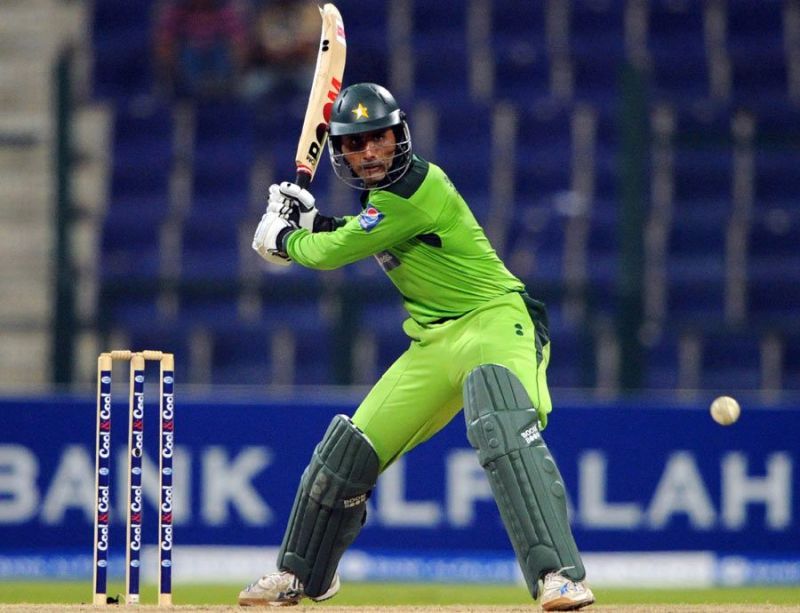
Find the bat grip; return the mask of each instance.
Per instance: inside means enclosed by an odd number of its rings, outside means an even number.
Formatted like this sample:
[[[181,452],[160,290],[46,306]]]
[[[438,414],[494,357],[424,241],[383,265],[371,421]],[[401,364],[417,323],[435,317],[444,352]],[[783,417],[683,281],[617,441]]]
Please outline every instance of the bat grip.
[[[301,187],[301,188],[306,189],[310,186],[311,180],[311,174],[307,172],[302,170],[298,170],[296,174],[295,183]]]

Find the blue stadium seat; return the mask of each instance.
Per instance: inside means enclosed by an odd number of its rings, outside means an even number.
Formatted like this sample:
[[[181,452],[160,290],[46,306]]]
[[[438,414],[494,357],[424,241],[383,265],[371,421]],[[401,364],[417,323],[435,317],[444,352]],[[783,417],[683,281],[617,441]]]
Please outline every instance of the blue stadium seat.
[[[587,335],[570,327],[557,327],[552,324],[555,318],[551,317],[551,327],[550,331],[551,345],[550,360],[547,371],[548,387],[553,388],[572,388],[591,387],[594,383],[591,378],[593,356],[591,352],[591,342]],[[554,314],[551,307],[550,314]]]
[[[232,209],[220,209],[216,211],[204,212],[195,211],[185,219],[182,234],[182,277],[189,280],[226,281],[238,279],[239,270],[239,218]]]
[[[533,2],[520,2],[512,0],[498,0],[491,3],[492,33],[491,37],[492,55],[495,71],[495,98],[517,101],[521,104],[526,104],[535,99],[548,96],[550,89],[550,68],[547,50],[545,27],[545,4]]]
[[[575,100],[590,102],[596,106],[611,108],[616,102],[618,95],[620,70],[625,61],[625,47],[624,14],[623,5],[617,2],[597,3],[579,3],[572,5],[570,20],[570,52],[574,74]]]
[[[594,198],[593,209],[612,206],[616,207],[619,199],[620,174],[622,170],[621,165],[617,163],[618,155],[615,148],[598,144],[595,153]]]
[[[790,147],[800,139],[800,107],[787,99],[770,99],[766,104],[757,104],[758,101],[751,101],[751,105],[757,110],[757,125],[756,142],[774,146],[778,144]]]
[[[643,379],[642,384],[643,388],[656,390],[667,389],[674,390],[679,388],[679,338],[671,329],[669,334],[664,334],[652,344],[644,347]]]
[[[154,150],[154,155],[151,159],[143,158],[123,159],[118,155],[115,160],[112,168],[110,189],[113,205],[116,198],[122,198],[138,196],[144,201],[148,196],[160,201],[168,196],[171,167],[171,157],[158,155],[157,150]]]
[[[168,204],[166,200],[153,197],[132,197],[124,199],[120,197],[109,211],[104,221],[100,248],[102,255],[100,266],[101,279],[151,279],[158,277],[159,259],[160,229],[168,211]]]
[[[418,98],[433,99],[442,103],[443,108],[456,108],[469,100],[469,57],[463,37],[461,39],[445,38],[434,34],[430,39],[416,38],[412,60],[415,64],[415,90]]]
[[[153,73],[151,65],[152,49],[150,38],[152,23],[152,14],[155,4],[152,0],[132,2],[125,0],[98,0],[94,5],[92,41],[94,49],[94,96],[101,98],[111,98],[122,103],[133,95],[147,93],[152,90],[153,80]]]
[[[784,5],[779,2],[752,2],[748,0],[730,0],[727,4],[727,28],[728,44],[731,50],[742,49],[751,51],[768,47],[781,47],[783,43],[783,17]]]
[[[117,106],[115,114],[113,127],[115,152],[121,149],[135,157],[146,158],[154,153],[161,154],[161,148],[171,152],[172,140],[173,120],[171,107],[159,104],[152,107],[142,108],[122,104]],[[157,147],[159,151],[153,152],[152,147]]]
[[[724,330],[717,332],[709,332],[703,335],[701,375],[701,388],[709,390],[729,391],[759,389],[761,382],[760,364],[761,366],[760,339],[758,335],[751,332],[740,332]]]
[[[581,57],[598,56],[610,57],[619,60],[623,58],[625,53],[625,40],[624,3],[613,2],[576,2],[571,6],[570,19],[570,45],[572,53]]]
[[[250,105],[236,101],[224,100],[204,100],[197,102],[195,106],[196,142],[200,144],[208,142],[233,140],[243,142],[252,137],[255,119],[254,109]]]
[[[657,94],[664,98],[679,101],[702,98],[708,96],[708,78],[705,58],[703,4],[692,2],[678,3],[667,0],[657,0],[649,4],[649,20],[648,47],[651,57],[651,74]]]
[[[495,53],[493,57],[494,62],[495,96],[496,100],[505,100],[523,104],[529,104],[533,101],[547,98],[550,94],[550,65],[545,52],[522,45],[518,47]]]
[[[800,214],[795,203],[781,208],[762,209],[750,228],[749,241],[749,255],[747,263],[748,305],[751,316],[754,321],[772,320],[789,324],[795,321],[800,310],[800,252],[798,248],[800,241]]]
[[[439,38],[442,42],[455,39],[465,40],[466,34],[466,21],[467,7],[465,3],[447,2],[413,2],[413,29],[415,41],[419,41],[424,38],[434,39]]]
[[[544,38],[545,34],[546,12],[546,7],[545,3],[521,2],[517,0],[492,0],[491,5],[491,17],[493,40],[494,46],[501,46],[510,40],[516,41],[532,37]]]
[[[513,255],[518,249],[533,255],[533,265],[529,276],[537,283],[560,284],[563,280],[564,250],[564,233],[568,219],[558,212],[552,204],[543,202],[535,206],[526,206],[517,202],[512,221],[509,226],[506,241],[506,253]]]
[[[796,152],[791,150],[771,150],[765,147],[755,153],[755,181],[756,201],[758,205],[763,206],[773,203],[782,203],[786,204],[794,202],[793,206],[789,205],[792,209],[796,210],[797,203],[800,199],[800,175],[797,171],[798,165]]]
[[[209,326],[213,327],[237,321],[239,316],[238,311],[238,294],[231,284],[220,281],[215,283],[203,280],[199,282],[185,277],[179,293],[179,310],[181,320],[187,324]]]
[[[705,254],[692,254],[686,255],[670,254],[667,263],[667,317],[670,322],[718,325],[724,321],[724,287],[725,271],[724,252]]]
[[[439,164],[455,186],[462,194],[481,193],[488,193],[490,186],[490,166],[485,154],[481,154],[479,149],[467,144],[463,141],[451,142],[440,141],[437,151],[435,163]]]
[[[195,155],[193,178],[192,208],[199,213],[211,214],[215,211],[222,211],[226,217],[242,217],[249,211],[251,183],[251,175],[254,158],[252,151],[245,146],[241,147],[237,141],[224,146],[218,143],[215,147],[198,148]],[[266,202],[266,193],[263,198]]]
[[[113,147],[111,177],[111,193],[112,199],[118,196],[144,195],[151,194],[163,198],[168,193],[170,173],[174,164],[173,141],[173,124],[170,108],[158,106],[152,109],[137,111],[123,107],[116,112],[113,131]]]
[[[574,76],[574,100],[580,102],[587,102],[604,109],[614,109],[619,97],[621,71],[624,65],[624,59],[611,54],[605,54],[599,52],[596,54],[588,53],[584,55],[575,55],[571,60]]]
[[[697,58],[702,58],[704,51],[704,21],[703,16],[704,8],[702,3],[690,2],[674,2],[670,0],[654,0],[649,6],[648,48],[654,55],[665,57],[672,56],[676,61],[687,55]]]
[[[669,250],[671,254],[679,257],[684,256],[696,256],[700,257],[714,253],[720,255],[724,253],[727,227],[732,208],[730,202],[721,198],[705,200],[699,197],[697,200],[676,203],[669,236]]]
[[[685,148],[675,149],[673,166],[675,187],[675,201],[689,204],[696,200],[725,199],[731,197],[733,176],[732,151],[715,149],[695,150]]]
[[[227,385],[262,385],[270,383],[271,353],[270,342],[274,327],[257,323],[253,324],[238,323],[234,320],[219,324],[212,332],[211,383]]]
[[[492,146],[491,121],[491,106],[464,101],[455,108],[450,109],[446,106],[440,106],[443,110],[439,115],[436,153],[433,161],[441,166],[459,190],[466,193],[479,192],[488,192],[490,167],[488,155]]]
[[[769,322],[784,326],[790,326],[796,323],[797,315],[800,310],[800,278],[795,273],[789,278],[787,271],[800,269],[800,258],[795,257],[790,260],[778,263],[774,261],[758,262],[748,263],[747,299],[747,306],[751,319],[756,322]]]
[[[331,385],[337,383],[335,374],[337,366],[337,357],[339,350],[336,344],[334,331],[323,322],[318,329],[311,333],[297,333],[296,338],[296,364],[297,372],[294,384],[305,385]]]
[[[590,225],[587,249],[588,294],[587,299],[591,310],[594,314],[601,313],[612,315],[617,312],[617,290],[619,270],[619,240],[618,215],[613,203],[595,202],[589,220]]]
[[[784,51],[780,45],[772,45],[755,49],[736,47],[730,52],[733,86],[733,100],[737,105],[754,106],[763,108],[769,106],[770,101],[777,101],[787,97],[788,91],[788,74]],[[770,40],[767,36],[759,40]]]
[[[160,293],[158,287],[152,284],[142,285],[135,285],[135,279],[129,278],[105,284],[99,295],[99,320],[101,324],[107,323],[131,331],[143,326],[157,326],[162,321],[163,316],[158,303]]]
[[[561,164],[571,159],[571,110],[566,107],[544,107],[532,109],[528,106],[520,105],[519,109],[517,143],[517,162],[523,164],[550,163]]]
[[[675,145],[681,149],[702,149],[718,151],[731,147],[733,141],[731,130],[732,113],[730,109],[724,106],[695,105],[692,101],[676,101],[672,106],[676,117],[675,134]]]
[[[788,390],[800,391],[800,333],[794,332],[790,332],[783,335],[784,347],[783,361],[782,384],[783,389]]]

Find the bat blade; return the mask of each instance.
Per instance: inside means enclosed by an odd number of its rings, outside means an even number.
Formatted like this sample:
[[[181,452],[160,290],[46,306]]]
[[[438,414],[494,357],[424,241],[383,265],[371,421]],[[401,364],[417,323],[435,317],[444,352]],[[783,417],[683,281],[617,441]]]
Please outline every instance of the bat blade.
[[[346,57],[346,40],[344,26],[340,11],[331,3],[326,3],[320,10],[322,21],[321,37],[314,77],[304,120],[295,158],[297,174],[295,182],[304,187],[310,184],[316,172],[325,144],[333,103],[341,90]]]

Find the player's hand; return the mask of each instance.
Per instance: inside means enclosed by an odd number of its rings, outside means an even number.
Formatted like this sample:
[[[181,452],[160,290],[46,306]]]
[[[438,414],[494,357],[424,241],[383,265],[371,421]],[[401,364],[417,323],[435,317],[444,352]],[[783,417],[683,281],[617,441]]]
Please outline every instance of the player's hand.
[[[319,211],[315,206],[315,198],[310,192],[296,184],[288,182],[284,182],[279,185],[275,184],[270,186],[267,212],[275,211],[283,218],[299,227],[314,232],[314,223]]]
[[[254,235],[252,247],[262,258],[268,262],[285,266],[289,265],[291,261],[284,249],[283,240],[286,234],[298,226],[268,208],[267,212],[263,215]]]

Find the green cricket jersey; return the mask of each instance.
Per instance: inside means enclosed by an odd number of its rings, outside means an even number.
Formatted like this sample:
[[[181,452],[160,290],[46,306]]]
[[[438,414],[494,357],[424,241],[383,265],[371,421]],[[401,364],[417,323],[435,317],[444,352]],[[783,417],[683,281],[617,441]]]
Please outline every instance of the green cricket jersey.
[[[291,259],[304,266],[317,269],[334,269],[373,255],[403,296],[405,307],[412,318],[422,324],[458,317],[503,294],[525,291],[522,282],[509,272],[494,250],[466,203],[441,168],[414,155],[409,169],[402,179],[386,188],[368,192],[361,214],[347,219],[345,224],[332,232],[311,233],[302,229],[291,232],[286,241],[286,250]]]

